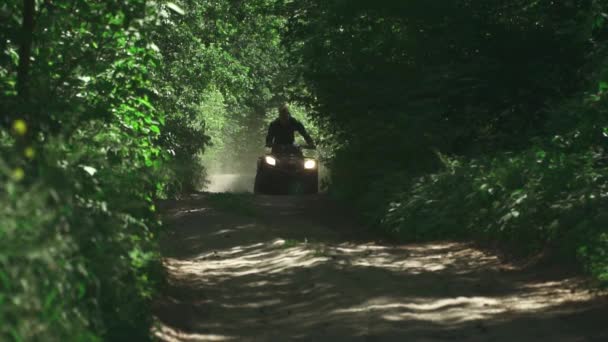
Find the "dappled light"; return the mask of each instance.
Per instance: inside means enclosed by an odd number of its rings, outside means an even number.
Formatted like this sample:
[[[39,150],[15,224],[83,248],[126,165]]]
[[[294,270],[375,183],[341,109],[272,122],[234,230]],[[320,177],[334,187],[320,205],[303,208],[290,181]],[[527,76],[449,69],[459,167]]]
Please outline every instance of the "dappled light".
[[[405,335],[415,340],[441,340],[445,338],[482,341],[491,339],[508,341],[541,334],[555,337],[555,342],[577,337],[582,332],[558,324],[563,320],[584,318],[596,309],[608,313],[591,291],[582,289],[583,280],[575,277],[535,274],[502,262],[495,256],[464,243],[446,242],[394,245],[372,238],[354,222],[346,220],[342,227],[329,224],[341,212],[322,198],[258,197],[252,203],[257,214],[250,217],[230,215],[209,205],[203,196],[198,196],[184,207],[169,209],[174,236],[165,242],[165,264],[170,275],[171,287],[165,299],[158,304],[157,314],[163,326],[156,335],[166,341],[261,340],[324,340],[331,337],[347,341],[360,339],[399,340]],[[587,322],[592,329],[584,334],[608,337],[608,331],[602,328],[600,315]],[[207,210],[192,210],[198,206]]]
[[[178,331],[167,326],[162,326],[157,333],[157,337],[167,342],[177,342],[200,341],[228,341],[235,340],[235,338],[228,336],[217,335],[211,334],[186,334]]]

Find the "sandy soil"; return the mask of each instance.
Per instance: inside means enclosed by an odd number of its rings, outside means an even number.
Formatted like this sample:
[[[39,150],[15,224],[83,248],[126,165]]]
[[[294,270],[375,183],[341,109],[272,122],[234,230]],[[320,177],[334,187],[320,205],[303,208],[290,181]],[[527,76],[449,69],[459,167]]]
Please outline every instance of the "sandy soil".
[[[608,301],[587,288],[584,280],[565,272],[525,270],[502,262],[495,256],[466,244],[451,242],[397,245],[378,240],[354,222],[352,213],[342,209],[323,197],[254,197],[248,210],[215,209],[205,195],[198,195],[186,200],[166,204],[166,215],[172,229],[163,244],[166,265],[170,278],[170,287],[156,305],[156,314],[160,322],[156,335],[163,341],[519,341],[608,341]]]

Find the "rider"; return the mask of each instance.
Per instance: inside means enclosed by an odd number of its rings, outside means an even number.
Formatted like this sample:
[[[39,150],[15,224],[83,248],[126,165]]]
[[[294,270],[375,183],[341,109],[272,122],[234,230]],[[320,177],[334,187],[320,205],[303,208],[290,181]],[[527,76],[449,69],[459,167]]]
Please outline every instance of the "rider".
[[[266,146],[271,147],[275,145],[292,145],[295,140],[294,133],[297,131],[303,136],[310,148],[315,146],[314,140],[312,138],[307,132],[303,124],[291,116],[289,109],[286,104],[278,108],[279,116],[278,118],[271,122],[266,139]]]

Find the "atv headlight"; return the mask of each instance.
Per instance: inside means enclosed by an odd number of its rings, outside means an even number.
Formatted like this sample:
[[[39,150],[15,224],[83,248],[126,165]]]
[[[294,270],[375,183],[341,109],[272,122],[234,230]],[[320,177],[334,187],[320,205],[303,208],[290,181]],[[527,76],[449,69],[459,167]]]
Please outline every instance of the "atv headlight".
[[[265,161],[268,165],[272,166],[276,166],[277,161],[276,160],[276,159],[270,156],[267,156],[265,157]]]
[[[304,164],[305,169],[315,169],[317,165],[316,161],[314,160],[306,160]]]

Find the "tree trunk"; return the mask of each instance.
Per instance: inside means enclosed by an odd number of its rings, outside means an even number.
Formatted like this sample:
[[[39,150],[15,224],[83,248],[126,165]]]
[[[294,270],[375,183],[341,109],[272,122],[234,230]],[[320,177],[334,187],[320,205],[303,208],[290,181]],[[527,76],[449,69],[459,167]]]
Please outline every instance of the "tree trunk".
[[[19,61],[17,79],[17,91],[20,99],[25,105],[29,100],[29,82],[30,62],[33,38],[35,9],[35,0],[23,0],[23,20],[21,38],[19,50]]]

